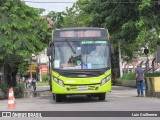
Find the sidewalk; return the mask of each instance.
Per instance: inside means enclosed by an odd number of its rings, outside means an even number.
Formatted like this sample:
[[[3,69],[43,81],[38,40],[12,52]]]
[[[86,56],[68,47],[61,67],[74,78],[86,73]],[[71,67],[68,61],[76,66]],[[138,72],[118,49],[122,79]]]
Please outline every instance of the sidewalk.
[[[45,91],[46,91],[50,90],[49,86],[36,86],[36,92]],[[25,91],[34,91],[33,88],[33,87],[29,88],[26,88]]]
[[[36,89],[36,91],[33,90],[33,87],[29,88],[25,88],[25,90],[23,92],[23,96],[27,97],[32,95],[33,97],[35,93],[36,94],[39,94],[39,92],[50,91],[50,90],[49,86],[37,86]],[[7,99],[8,99],[8,94],[5,94],[0,88],[0,100]]]
[[[25,91],[23,93],[23,98],[31,98],[39,96],[41,96],[42,92],[44,94],[46,91],[48,94],[48,90],[50,93],[49,86],[37,86],[36,89],[36,91],[33,90],[33,87],[25,89]]]

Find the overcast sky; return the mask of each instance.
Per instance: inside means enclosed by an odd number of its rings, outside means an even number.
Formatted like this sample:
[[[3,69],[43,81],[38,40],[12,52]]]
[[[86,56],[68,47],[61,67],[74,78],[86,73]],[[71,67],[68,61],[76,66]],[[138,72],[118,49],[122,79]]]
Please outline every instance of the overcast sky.
[[[38,8],[42,8],[46,10],[43,14],[44,15],[48,14],[50,11],[54,11],[58,12],[65,11],[66,9],[66,7],[70,7],[74,4],[73,3],[77,1],[78,0],[23,0],[21,1],[25,1],[26,4],[31,7]],[[67,3],[62,3],[65,2]]]

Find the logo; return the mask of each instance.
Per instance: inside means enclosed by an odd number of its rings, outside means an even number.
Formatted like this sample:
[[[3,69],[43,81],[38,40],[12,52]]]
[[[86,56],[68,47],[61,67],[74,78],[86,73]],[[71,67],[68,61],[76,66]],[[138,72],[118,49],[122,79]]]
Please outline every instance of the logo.
[[[11,114],[11,112],[2,112],[2,117],[12,117]]]
[[[87,64],[83,64],[83,69],[87,69],[88,67],[88,65]]]
[[[93,83],[99,83],[101,81],[97,80],[94,80],[94,79],[90,81]]]
[[[75,83],[75,80],[66,80],[66,83]]]

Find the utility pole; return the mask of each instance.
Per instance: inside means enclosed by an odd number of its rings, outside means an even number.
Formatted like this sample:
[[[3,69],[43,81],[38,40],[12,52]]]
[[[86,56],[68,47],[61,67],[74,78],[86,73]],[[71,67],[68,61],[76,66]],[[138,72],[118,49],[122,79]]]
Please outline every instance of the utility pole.
[[[42,57],[38,56],[38,61],[39,73],[39,81],[42,82],[42,78],[41,71],[41,63],[40,58]]]
[[[120,76],[121,78],[123,75],[123,71],[122,68],[123,70],[122,66],[122,62],[121,53],[120,42],[118,42],[118,46],[119,58],[119,64]]]
[[[145,56],[146,55],[147,56],[146,65],[146,72],[148,72],[149,65],[149,61],[148,56],[149,50],[146,46],[144,49]]]
[[[32,79],[32,57],[31,55],[30,62],[30,79]]]

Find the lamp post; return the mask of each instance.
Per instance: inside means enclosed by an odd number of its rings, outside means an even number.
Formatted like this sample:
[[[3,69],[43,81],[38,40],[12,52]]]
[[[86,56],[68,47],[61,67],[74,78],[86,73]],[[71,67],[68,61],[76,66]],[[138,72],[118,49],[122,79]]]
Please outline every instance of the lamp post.
[[[32,65],[32,61],[36,59],[36,56],[33,54],[32,53],[30,60],[30,78],[31,80],[33,76],[32,75],[32,68],[33,70]]]
[[[42,56],[38,55],[38,61],[37,59],[39,72],[38,74],[39,76],[39,81],[41,82],[42,81],[41,68],[41,59],[40,61],[41,57]]]

